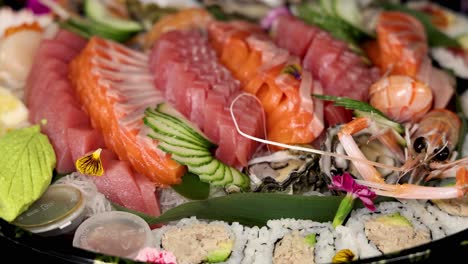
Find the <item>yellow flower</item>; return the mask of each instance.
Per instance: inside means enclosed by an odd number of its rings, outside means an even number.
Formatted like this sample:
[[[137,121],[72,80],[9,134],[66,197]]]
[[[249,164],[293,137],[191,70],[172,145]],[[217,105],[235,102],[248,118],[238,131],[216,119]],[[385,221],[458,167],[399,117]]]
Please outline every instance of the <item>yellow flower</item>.
[[[102,149],[100,148],[93,152],[82,157],[77,160],[75,164],[76,168],[80,173],[88,175],[97,176],[101,176],[104,174],[104,170],[102,164],[100,156]]]
[[[350,262],[356,259],[356,257],[354,253],[349,249],[342,249],[336,253],[332,260],[332,263],[343,263]]]

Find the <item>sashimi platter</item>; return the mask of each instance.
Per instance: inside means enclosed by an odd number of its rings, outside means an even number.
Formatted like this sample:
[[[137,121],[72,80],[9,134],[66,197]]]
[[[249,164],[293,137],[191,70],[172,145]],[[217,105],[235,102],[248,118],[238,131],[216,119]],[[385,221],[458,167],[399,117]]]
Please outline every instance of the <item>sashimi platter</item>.
[[[258,264],[342,263],[380,261],[396,257],[410,262],[434,258],[433,244],[451,241],[446,257],[468,251],[468,89],[468,1],[445,1],[461,3],[455,8],[428,1],[319,0],[315,1],[133,0],[34,0],[0,2],[0,237],[19,243],[34,240],[37,247],[60,240],[61,259],[77,255],[89,262],[143,262],[165,264],[229,263]]]

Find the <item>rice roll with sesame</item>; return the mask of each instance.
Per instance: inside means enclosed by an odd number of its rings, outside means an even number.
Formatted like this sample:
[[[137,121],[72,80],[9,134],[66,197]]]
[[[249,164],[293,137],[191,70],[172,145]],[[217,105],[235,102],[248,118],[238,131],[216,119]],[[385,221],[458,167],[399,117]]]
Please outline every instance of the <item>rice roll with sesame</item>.
[[[463,198],[457,199],[437,200],[433,200],[424,204],[427,210],[437,221],[444,232],[446,236],[462,231],[468,228],[468,196],[465,195]]]
[[[330,223],[319,223],[307,220],[282,219],[280,220],[270,220],[267,224],[268,229],[261,229],[259,232],[259,240],[264,240],[260,243],[257,242],[253,258],[253,262],[248,263],[282,264],[307,263],[330,263],[334,253],[334,237],[332,231],[332,227]],[[253,243],[250,239],[246,249],[249,249]],[[262,236],[262,231],[265,233]]]
[[[243,257],[243,252],[246,241],[244,234],[244,227],[237,223],[229,224],[220,221],[204,222],[193,217],[180,220],[176,225],[167,225],[153,231],[155,246],[158,249],[169,251],[175,255],[178,264],[218,263],[239,263]]]
[[[398,251],[430,242],[432,239],[432,230],[424,223],[422,218],[418,217],[418,213],[411,207],[398,202],[385,202],[378,204],[376,212],[371,212],[366,209],[355,210],[351,215],[345,226],[339,226],[336,230],[336,250],[349,249],[360,258],[367,258]]]

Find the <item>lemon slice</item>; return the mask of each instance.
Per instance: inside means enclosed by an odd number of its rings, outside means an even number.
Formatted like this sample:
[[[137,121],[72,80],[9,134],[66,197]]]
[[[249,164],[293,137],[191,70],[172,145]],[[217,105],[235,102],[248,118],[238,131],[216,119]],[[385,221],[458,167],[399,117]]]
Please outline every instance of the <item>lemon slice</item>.
[[[6,88],[0,87],[0,133],[13,129],[18,128],[23,124],[27,122],[28,115],[28,111],[24,104],[8,90]]]

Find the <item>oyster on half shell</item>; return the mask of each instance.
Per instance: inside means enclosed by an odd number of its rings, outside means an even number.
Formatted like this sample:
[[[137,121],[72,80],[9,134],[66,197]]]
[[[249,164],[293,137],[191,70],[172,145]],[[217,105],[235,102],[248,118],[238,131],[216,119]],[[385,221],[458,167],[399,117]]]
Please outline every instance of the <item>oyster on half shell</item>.
[[[299,193],[313,189],[319,188],[323,185],[323,181],[319,178],[318,165],[318,156],[313,154],[288,150],[283,150],[270,154],[252,159],[246,169],[246,173],[250,177],[251,181],[252,190],[258,192],[283,192],[291,194],[295,193]]]

